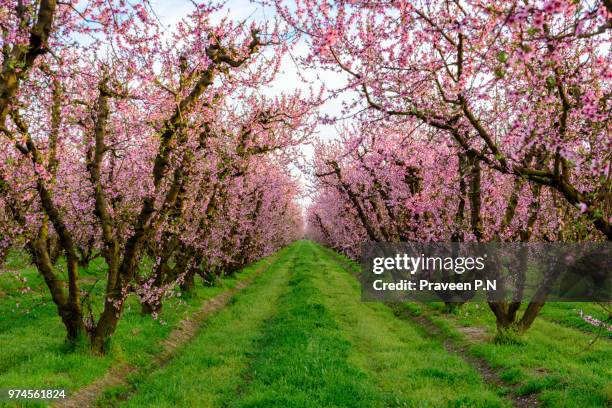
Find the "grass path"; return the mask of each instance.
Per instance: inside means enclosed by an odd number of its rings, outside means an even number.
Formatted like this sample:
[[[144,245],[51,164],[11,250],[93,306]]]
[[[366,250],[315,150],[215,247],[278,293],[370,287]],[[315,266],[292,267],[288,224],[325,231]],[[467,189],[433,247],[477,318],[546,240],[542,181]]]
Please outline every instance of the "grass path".
[[[181,406],[231,408],[264,407],[300,408],[337,407],[500,407],[534,405],[546,407],[599,407],[612,405],[612,344],[606,336],[593,343],[596,334],[583,330],[572,320],[576,306],[593,314],[595,305],[548,305],[548,315],[538,319],[519,344],[497,345],[488,340],[495,323],[483,304],[467,304],[457,316],[441,313],[438,304],[407,303],[392,305],[361,301],[355,263],[310,241],[299,241],[270,257],[244,269],[213,287],[197,287],[195,295],[167,300],[161,322],[139,315],[135,300],[131,298],[108,355],[96,358],[85,350],[67,350],[62,344],[61,326],[36,273],[30,266],[17,268],[34,288],[30,293],[16,294],[17,279],[5,275],[0,282],[0,293],[11,293],[0,298],[0,350],[11,350],[0,354],[0,388],[68,387],[73,391],[72,406],[117,407],[170,407]],[[93,264],[84,274],[93,278],[104,273],[103,265]],[[47,406],[41,401],[17,406]],[[119,375],[108,367],[120,367]],[[0,406],[16,406],[2,400]]]
[[[234,297],[228,306],[208,320],[194,339],[182,349],[179,355],[162,368],[149,375],[134,379],[135,392],[128,401],[113,401],[112,392],[101,405],[109,405],[117,403],[122,406],[137,407],[149,406],[162,407],[179,407],[183,406],[212,407],[220,406],[235,390],[243,382],[242,374],[249,362],[249,355],[254,352],[258,341],[262,335],[266,320],[276,312],[276,300],[286,287],[290,270],[297,255],[298,248],[294,246],[283,250],[275,264],[253,283]]]
[[[247,383],[239,389],[237,395],[226,402],[228,407],[264,407],[294,408],[382,406],[383,397],[369,376],[349,361],[352,345],[328,308],[324,305],[322,293],[314,286],[314,278],[326,271],[320,268],[316,257],[317,253],[312,243],[302,242],[300,246],[300,256],[293,269],[288,291],[280,298],[278,314],[268,322],[266,334],[259,345],[260,349],[245,375]]]
[[[601,335],[600,330],[584,330],[579,317],[576,321],[576,309],[583,309],[588,313],[602,312],[602,308],[593,303],[549,303],[530,329],[517,344],[495,344],[490,340],[495,332],[495,321],[485,302],[468,302],[457,315],[441,313],[442,302],[426,303],[402,303],[391,306],[395,313],[410,324],[415,324],[440,342],[444,342],[445,348],[450,352],[470,362],[490,382],[496,384],[496,392],[514,400],[516,406],[568,407],[597,407],[612,406],[612,344],[609,336]],[[359,271],[358,265],[327,249],[322,249],[353,274]]]
[[[510,405],[485,386],[476,370],[459,357],[448,353],[440,342],[427,337],[421,328],[399,320],[385,304],[371,302],[365,303],[360,301],[360,288],[358,283],[340,263],[320,247],[315,247],[318,257],[319,269],[326,272],[314,275],[315,286],[321,291],[324,302],[352,344],[350,360],[369,374],[385,394],[385,406],[452,406],[484,406],[488,407],[505,406]]]
[[[153,406],[159,407],[182,406],[215,407],[395,407],[502,407],[510,404],[485,386],[474,369],[459,358],[446,352],[440,343],[427,339],[419,329],[399,320],[383,304],[361,303],[358,283],[324,250],[312,242],[301,241],[289,247],[267,273],[235,297],[235,301],[209,320],[196,337],[178,356],[161,369],[135,381],[136,393],[119,405],[132,407]]]
[[[269,264],[263,262],[254,272],[231,288],[204,302],[202,306],[188,317],[180,321],[162,342],[163,348],[148,364],[138,367],[123,364],[115,366],[102,377],[87,386],[82,388],[65,400],[62,400],[52,406],[59,408],[77,408],[91,406],[98,400],[102,391],[108,393],[107,398],[112,398],[113,394],[111,390],[124,391],[128,383],[127,378],[132,375],[137,376],[150,370],[164,365],[175,356],[176,352],[194,337],[198,329],[208,317],[225,307],[235,294],[247,287],[262,273],[266,272]],[[271,259],[270,264],[275,261]],[[125,390],[125,394],[130,393]]]

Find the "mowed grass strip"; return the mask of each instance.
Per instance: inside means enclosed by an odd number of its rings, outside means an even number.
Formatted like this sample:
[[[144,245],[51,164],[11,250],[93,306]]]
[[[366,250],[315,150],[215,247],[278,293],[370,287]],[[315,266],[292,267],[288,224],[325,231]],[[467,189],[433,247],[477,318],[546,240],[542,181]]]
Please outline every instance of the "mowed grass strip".
[[[547,303],[533,325],[522,337],[519,344],[494,344],[491,339],[495,333],[495,319],[487,304],[482,302],[467,302],[457,314],[442,313],[443,302],[425,304],[417,303],[397,304],[397,311],[404,309],[414,315],[424,314],[447,336],[459,344],[463,344],[473,356],[484,359],[493,369],[498,370],[500,379],[515,389],[516,393],[523,396],[536,394],[540,404],[545,407],[597,407],[612,406],[612,341],[598,328],[587,328],[579,315],[580,309],[604,321],[606,317],[601,306],[594,303]],[[319,248],[353,273],[359,272],[359,265],[325,248]],[[353,281],[354,286],[358,288],[358,283]],[[480,335],[474,336],[475,330]]]
[[[264,259],[243,269],[234,275],[225,277],[214,286],[208,287],[197,285],[194,294],[167,299],[158,320],[140,314],[140,305],[134,297],[128,297],[126,310],[112,339],[110,352],[102,357],[92,355],[86,347],[73,349],[65,345],[65,331],[46,287],[39,274],[22,253],[12,252],[5,267],[14,270],[27,279],[26,284],[20,283],[12,272],[3,270],[0,274],[0,388],[25,389],[64,388],[72,392],[104,376],[108,369],[119,364],[126,364],[136,367],[146,366],[163,348],[162,342],[183,318],[198,310],[204,301],[212,298],[232,288],[258,271],[268,263],[270,259]],[[99,257],[91,263],[89,267],[80,271],[83,281],[82,290],[91,290],[92,306],[96,313],[101,305],[104,286],[98,280],[103,278],[107,267]],[[47,406],[46,403],[27,402],[26,406]],[[27,284],[32,290],[22,294],[20,288]],[[15,405],[13,403],[0,401],[0,407]],[[63,263],[60,259],[59,272]],[[148,266],[144,261],[143,268]]]
[[[497,395],[493,390],[485,385],[476,370],[461,358],[446,351],[441,343],[424,335],[422,329],[397,318],[389,308],[382,303],[370,302],[361,302],[359,282],[326,249],[311,244],[318,260],[313,269],[319,271],[313,277],[313,283],[322,295],[323,303],[353,345],[349,354],[349,361],[367,373],[369,377],[383,392],[383,407],[500,407],[509,406],[510,402]]]
[[[162,368],[152,373],[142,375],[133,379],[134,392],[127,401],[121,401],[123,389],[109,390],[105,399],[100,404],[104,406],[115,405],[130,407],[143,407],[147,406],[162,407],[219,407],[229,396],[234,395],[236,390],[243,381],[242,374],[250,362],[250,357],[255,351],[264,329],[266,320],[277,312],[276,300],[286,288],[294,258],[299,250],[299,245],[295,244],[280,251],[275,263],[249,286],[234,296],[226,308],[211,317],[192,341],[182,349],[177,352],[177,356]],[[119,396],[119,400],[113,400],[115,393]]]
[[[337,323],[329,309],[325,305],[324,295],[312,284],[315,279],[327,271],[319,269],[313,243],[302,241],[299,245],[300,252],[289,283],[290,290],[281,297],[278,307],[279,313],[268,322],[266,334],[259,344],[261,349],[244,375],[246,383],[240,387],[235,397],[226,399],[227,407],[280,407],[284,408],[333,407],[360,407],[383,406],[383,395],[368,375],[348,361],[353,345],[346,339],[347,334]],[[353,302],[359,302],[359,298],[354,298]]]
[[[495,321],[487,305],[467,303],[457,316],[452,317],[441,314],[431,313],[430,308],[424,308],[425,313],[429,312],[431,320],[449,334],[468,344],[469,350],[472,354],[485,360],[491,366],[501,371],[501,379],[517,388],[518,395],[536,394],[544,407],[597,407],[612,406],[612,342],[606,337],[584,331],[548,320],[545,314],[537,318],[530,329],[521,337],[519,343],[495,344],[490,340],[474,341],[464,334],[464,327],[484,327],[490,339],[494,334]],[[550,308],[555,314],[559,307],[553,303]],[[585,307],[594,307],[585,303]]]

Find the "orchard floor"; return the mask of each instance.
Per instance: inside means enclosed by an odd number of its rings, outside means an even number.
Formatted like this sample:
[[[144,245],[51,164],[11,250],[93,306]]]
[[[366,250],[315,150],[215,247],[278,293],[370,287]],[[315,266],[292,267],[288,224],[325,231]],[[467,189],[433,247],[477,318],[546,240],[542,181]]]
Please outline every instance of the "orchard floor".
[[[442,313],[438,305],[389,305],[361,301],[359,284],[353,276],[355,265],[339,255],[308,241],[299,241],[259,264],[251,266],[218,288],[200,289],[199,298],[211,298],[250,276],[253,282],[232,296],[230,301],[203,322],[195,334],[164,364],[146,366],[143,360],[151,360],[159,348],[157,341],[171,333],[170,327],[197,309],[197,300],[189,299],[164,310],[165,326],[128,313],[121,324],[114,351],[104,358],[93,357],[78,351],[65,352],[56,342],[58,322],[53,320],[51,311],[20,321],[22,328],[0,321],[0,387],[22,387],[38,385],[71,386],[74,391],[94,381],[119,361],[138,368],[120,384],[100,390],[96,405],[101,406],[153,407],[503,407],[511,406],[602,407],[612,405],[612,340],[583,326],[567,305],[547,305],[534,326],[518,344],[495,345],[490,341],[494,323],[484,305],[470,304],[455,316]],[[28,336],[43,337],[42,345],[35,345]],[[595,313],[596,305],[584,305],[586,311]],[[35,326],[46,328],[51,334],[34,331]],[[0,314],[5,311],[0,297]]]

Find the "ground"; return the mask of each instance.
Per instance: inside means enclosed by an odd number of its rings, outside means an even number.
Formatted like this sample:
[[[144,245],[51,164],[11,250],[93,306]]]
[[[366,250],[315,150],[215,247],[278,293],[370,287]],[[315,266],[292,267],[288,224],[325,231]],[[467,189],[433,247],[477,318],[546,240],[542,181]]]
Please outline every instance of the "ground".
[[[91,356],[86,350],[70,350],[63,344],[62,327],[34,270],[13,260],[0,278],[0,388],[65,387],[71,389],[73,405],[156,407],[194,406],[199,407],[498,407],[536,405],[556,407],[600,407],[612,404],[612,339],[581,321],[577,309],[593,314],[601,313],[595,304],[548,304],[530,331],[516,344],[494,344],[491,339],[495,322],[484,304],[468,304],[454,316],[443,313],[439,304],[386,304],[361,301],[359,284],[355,278],[356,266],[345,258],[310,241],[299,241],[210,288],[200,287],[195,295],[185,298],[184,293],[168,302],[158,320],[140,316],[134,302],[123,318],[109,354],[103,358]],[[13,269],[29,280],[32,292],[14,294],[20,284],[14,276]],[[94,263],[88,272],[92,286],[104,265]]]

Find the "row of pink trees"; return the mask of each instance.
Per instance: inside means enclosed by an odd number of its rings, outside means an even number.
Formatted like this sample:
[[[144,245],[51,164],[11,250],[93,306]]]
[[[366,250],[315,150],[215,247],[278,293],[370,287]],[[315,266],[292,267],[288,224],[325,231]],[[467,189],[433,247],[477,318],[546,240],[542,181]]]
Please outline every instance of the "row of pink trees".
[[[362,240],[385,241],[412,240],[493,241],[575,241],[612,239],[611,212],[612,198],[610,116],[610,4],[603,2],[561,1],[526,2],[454,1],[401,1],[393,2],[304,0],[291,7],[277,1],[277,10],[310,45],[312,51],[302,63],[346,74],[347,84],[332,92],[358,95],[345,104],[345,114],[361,111],[338,143],[320,146],[316,164],[317,194],[307,218],[312,235],[354,257]],[[527,330],[543,304],[533,301],[519,317],[520,302],[491,302],[500,329]]]
[[[610,92],[610,4],[602,1],[589,2],[553,0],[540,2],[438,1],[401,1],[395,2],[304,0],[292,8],[277,2],[278,11],[310,43],[312,52],[304,61],[322,68],[346,73],[349,80],[345,89],[357,91],[361,95],[349,109],[361,105],[379,113],[379,117],[389,120],[414,120],[446,137],[462,154],[472,156],[482,166],[553,189],[568,203],[581,209],[593,226],[608,238],[612,238],[610,215],[610,124],[608,120]]]
[[[601,240],[600,234],[592,230],[586,217],[577,209],[560,200],[557,193],[522,182],[518,184],[512,176],[500,176],[493,170],[477,166],[460,155],[434,132],[426,134],[417,127],[376,125],[367,120],[362,127],[346,129],[340,141],[318,145],[316,150],[315,179],[316,194],[307,214],[308,234],[315,239],[354,258],[360,257],[361,243],[370,241],[381,242],[418,241],[423,242],[552,241]],[[489,304],[496,316],[500,333],[511,329],[521,333],[529,328],[543,305],[540,298],[534,298],[528,304],[523,313],[519,313],[521,301],[505,302],[493,298]],[[447,307],[452,309],[461,305],[448,300]]]
[[[298,94],[274,99],[261,97],[259,90],[273,79],[286,47],[276,27],[246,25],[225,19],[215,25],[210,20],[216,8],[202,3],[168,35],[144,2],[105,1],[5,0],[0,2],[1,56],[0,93],[0,207],[2,247],[23,242],[45,281],[67,331],[68,341],[86,338],[94,351],[103,353],[119,322],[128,292],[136,292],[150,311],[159,308],[164,291],[177,282],[190,287],[194,273],[228,271],[269,253],[294,239],[301,232],[296,184],[288,175],[287,165],[299,144],[311,133],[306,117],[308,106]],[[99,253],[108,265],[103,310],[98,316],[84,309],[78,267],[94,254]],[[55,247],[66,257],[65,271],[58,271],[53,262]],[[155,258],[153,271],[141,269],[141,258],[147,253]]]

